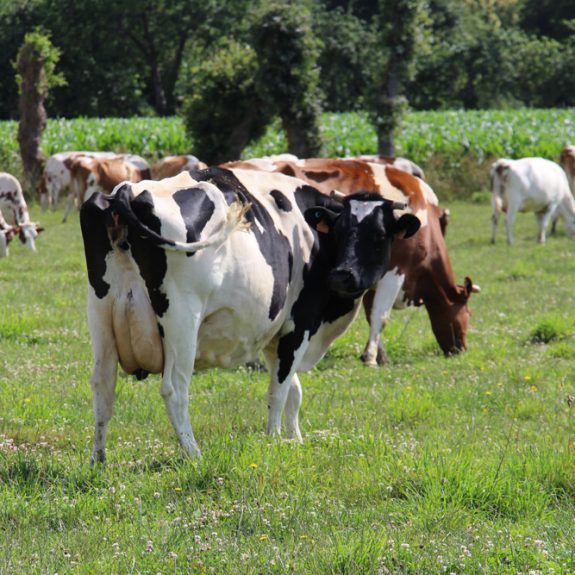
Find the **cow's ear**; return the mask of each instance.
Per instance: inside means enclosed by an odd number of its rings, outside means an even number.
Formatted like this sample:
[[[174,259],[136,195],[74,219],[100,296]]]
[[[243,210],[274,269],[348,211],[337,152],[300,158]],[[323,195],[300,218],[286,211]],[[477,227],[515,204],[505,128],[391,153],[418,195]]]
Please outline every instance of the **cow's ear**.
[[[329,233],[338,214],[328,209],[319,206],[313,208],[307,209],[304,214],[304,217],[307,223],[314,229],[320,233],[328,234]]]
[[[407,239],[414,235],[419,229],[421,225],[421,221],[415,215],[411,214],[403,214],[395,223],[395,227],[394,232],[397,236],[403,239]]]

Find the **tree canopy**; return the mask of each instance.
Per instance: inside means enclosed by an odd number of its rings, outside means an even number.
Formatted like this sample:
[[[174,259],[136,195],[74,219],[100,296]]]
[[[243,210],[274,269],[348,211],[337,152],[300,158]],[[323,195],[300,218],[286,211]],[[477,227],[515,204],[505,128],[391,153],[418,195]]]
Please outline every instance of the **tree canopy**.
[[[272,5],[271,0],[121,0],[0,0],[0,118],[16,118],[18,90],[13,64],[26,34],[39,27],[49,35],[61,55],[58,67],[68,83],[52,90],[46,105],[50,116],[97,116],[172,115],[181,107],[182,99],[189,96],[191,75],[225,45],[234,42],[254,44],[253,27],[262,13]],[[483,108],[525,106],[552,107],[575,106],[575,17],[572,0],[422,0],[424,17],[418,19],[415,32],[417,40],[403,94],[412,109]],[[308,11],[317,60],[308,69],[317,69],[316,87],[311,89],[327,111],[364,110],[375,70],[383,70],[390,47],[381,44],[381,31],[387,29],[389,39],[407,15],[400,13],[382,20],[382,4],[371,0],[274,0],[273,4],[285,7],[294,19]],[[276,109],[288,107],[290,102],[275,102]]]

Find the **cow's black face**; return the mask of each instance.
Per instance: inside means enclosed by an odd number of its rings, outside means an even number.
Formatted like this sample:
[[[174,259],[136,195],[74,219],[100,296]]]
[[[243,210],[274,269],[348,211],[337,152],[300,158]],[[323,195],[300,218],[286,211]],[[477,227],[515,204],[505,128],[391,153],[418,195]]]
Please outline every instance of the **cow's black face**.
[[[397,204],[383,198],[379,194],[361,193],[345,197],[343,211],[338,214],[323,208],[314,208],[306,213],[306,219],[319,233],[329,233],[333,240],[334,250],[334,264],[328,276],[328,287],[341,296],[355,298],[360,296],[383,276],[389,263],[391,244],[395,235],[401,233],[407,238],[414,234],[420,227],[420,220],[412,214],[405,214],[397,220],[392,210],[398,208]]]

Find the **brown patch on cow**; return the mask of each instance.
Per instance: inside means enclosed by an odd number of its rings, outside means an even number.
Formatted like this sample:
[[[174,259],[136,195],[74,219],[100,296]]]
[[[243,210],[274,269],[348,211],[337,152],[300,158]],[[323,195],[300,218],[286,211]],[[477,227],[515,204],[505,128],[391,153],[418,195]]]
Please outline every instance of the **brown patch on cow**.
[[[172,157],[164,158],[155,164],[153,168],[153,175],[154,179],[158,180],[177,175],[181,173],[188,160],[186,156],[174,156]],[[148,179],[147,175],[144,179]]]
[[[296,174],[294,170],[291,165],[285,165],[281,167],[279,171],[285,175],[286,175],[290,176],[295,178]]]
[[[403,193],[408,199],[408,204],[414,214],[421,209],[425,209],[427,204],[424,193],[421,187],[420,180],[416,177],[408,173],[393,167],[387,165],[386,170],[386,174],[388,179],[392,185]]]
[[[503,180],[505,180],[505,178],[506,174],[509,169],[509,165],[507,163],[499,162],[496,166],[495,170],[498,176]]]

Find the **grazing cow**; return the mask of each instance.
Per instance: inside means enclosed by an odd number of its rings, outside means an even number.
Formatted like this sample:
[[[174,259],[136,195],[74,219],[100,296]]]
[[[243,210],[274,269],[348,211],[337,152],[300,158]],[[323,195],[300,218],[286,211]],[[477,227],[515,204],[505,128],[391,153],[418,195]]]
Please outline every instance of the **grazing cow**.
[[[64,163],[69,167],[71,181],[70,188],[72,192],[68,197],[63,219],[65,223],[70,212],[75,202],[78,207],[96,191],[111,193],[115,186],[124,181],[137,182],[143,180],[142,173],[133,163],[118,156],[107,158],[93,158],[81,156],[67,159]]]
[[[15,177],[8,173],[4,172],[0,172],[0,212],[3,216],[2,221],[4,225],[7,224],[15,228],[11,231],[18,234],[21,242],[29,247],[32,251],[36,251],[35,240],[43,228],[36,223],[30,221],[29,211],[19,182]]]
[[[444,237],[449,212],[439,207],[436,195],[424,181],[389,165],[373,164],[363,161],[343,159],[335,160],[312,159],[295,162],[276,162],[276,169],[284,174],[294,176],[315,186],[325,194],[332,194],[334,190],[345,195],[364,190],[374,191],[390,199],[405,202],[423,223],[417,235],[407,240],[398,240],[393,243],[389,268],[384,276],[364,298],[364,307],[370,327],[370,334],[361,359],[369,366],[382,365],[388,361],[381,339],[381,332],[387,323],[392,307],[400,309],[410,305],[425,305],[429,316],[433,333],[444,354],[449,355],[466,349],[469,312],[467,304],[470,294],[480,290],[467,277],[463,285],[456,285]]]
[[[414,162],[406,158],[400,157],[393,157],[378,155],[360,155],[360,156],[345,158],[346,159],[354,159],[378,164],[389,165],[396,168],[411,174],[425,181],[425,175],[423,169]]]
[[[561,151],[560,158],[560,163],[566,173],[570,188],[573,195],[575,195],[575,145],[568,145]]]
[[[309,369],[320,360],[330,343],[352,323],[364,292],[385,272],[393,236],[402,233],[407,237],[415,233],[421,224],[413,214],[394,215],[393,209],[406,207],[370,193],[352,195],[341,205],[300,180],[273,173],[212,168],[191,176],[186,172],[170,179],[120,185],[110,197],[96,192],[82,207],[80,215],[89,280],[88,317],[95,363],[91,380],[96,430],[92,461],[104,461],[106,429],[111,415],[118,361],[124,371],[142,378],[149,372],[162,374],[161,394],[182,448],[190,455],[201,455],[190,425],[188,409],[188,387],[194,369],[242,364],[262,351],[271,375],[268,396],[268,433],[278,435],[285,406],[287,434],[301,440],[298,417],[302,394],[297,372]]]
[[[194,155],[177,155],[175,156],[168,156],[160,160],[152,166],[152,176],[154,180],[160,180],[165,178],[172,177],[184,171],[187,171],[207,168],[207,165],[199,160]],[[146,180],[150,178],[142,178]]]
[[[538,239],[539,243],[544,243],[547,226],[552,217],[562,217],[570,234],[575,234],[575,202],[570,192],[566,175],[559,165],[549,160],[536,157],[529,157],[516,160],[500,159],[493,163],[490,169],[492,196],[492,244],[496,239],[496,232],[500,211],[506,212],[506,228],[508,245],[513,243],[512,228],[517,213],[530,211],[535,212],[539,228]]]
[[[7,223],[4,218],[0,211],[0,257],[6,257],[9,252],[8,247],[9,243],[13,238],[15,234],[15,228]]]
[[[72,206],[81,192],[72,181],[71,166],[81,159],[121,159],[139,170],[141,179],[150,179],[150,167],[147,161],[140,156],[129,154],[118,154],[111,152],[68,151],[55,154],[48,159],[44,168],[43,176],[39,188],[40,201],[44,211],[50,204],[55,211],[61,193],[68,192],[68,201]]]

